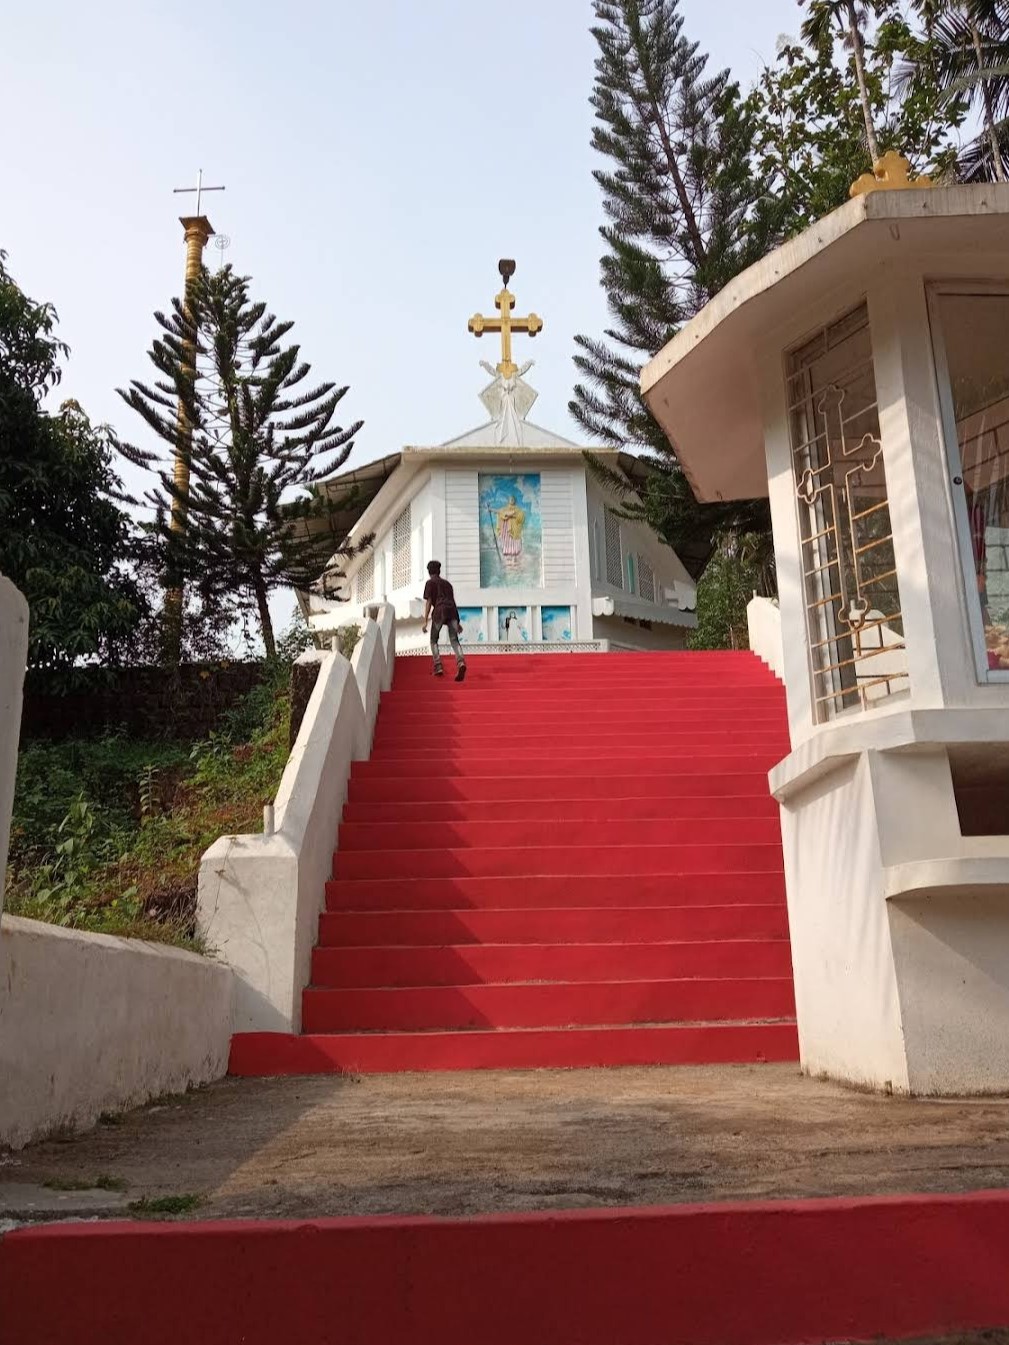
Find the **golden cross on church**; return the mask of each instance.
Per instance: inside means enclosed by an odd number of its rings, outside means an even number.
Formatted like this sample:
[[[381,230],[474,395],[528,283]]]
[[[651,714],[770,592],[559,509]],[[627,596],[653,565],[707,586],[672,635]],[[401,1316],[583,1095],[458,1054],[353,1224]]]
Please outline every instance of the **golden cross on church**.
[[[502,259],[498,265],[504,286],[495,298],[495,304],[500,313],[500,317],[487,317],[478,313],[469,320],[467,329],[479,338],[485,332],[501,332],[501,360],[496,367],[499,374],[504,378],[512,377],[518,373],[518,366],[512,361],[511,342],[512,332],[524,332],[533,338],[543,327],[542,319],[533,312],[525,317],[512,316],[514,296],[507,288],[508,282],[516,269],[514,260]]]

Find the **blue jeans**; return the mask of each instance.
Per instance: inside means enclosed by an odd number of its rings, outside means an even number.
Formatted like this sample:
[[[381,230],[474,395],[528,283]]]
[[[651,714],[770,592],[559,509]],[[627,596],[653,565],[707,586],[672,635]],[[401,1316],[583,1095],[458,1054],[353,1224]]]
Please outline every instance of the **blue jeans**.
[[[435,671],[441,670],[442,666],[439,645],[440,634],[444,625],[448,632],[450,644],[458,666],[465,666],[465,659],[460,644],[461,624],[455,621],[450,620],[442,624],[432,620],[430,635],[430,643]]]

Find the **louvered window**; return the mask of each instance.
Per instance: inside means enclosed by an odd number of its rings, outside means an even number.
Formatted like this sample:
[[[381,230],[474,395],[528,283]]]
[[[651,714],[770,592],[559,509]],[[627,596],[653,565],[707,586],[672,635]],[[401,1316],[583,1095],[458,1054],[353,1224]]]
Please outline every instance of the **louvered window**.
[[[408,586],[412,578],[411,547],[411,512],[409,504],[395,520],[393,526],[393,589],[397,590]]]
[[[617,588],[623,588],[623,580],[621,558],[620,529],[619,518],[608,508],[605,512],[605,544],[606,578],[610,585]]]
[[[655,602],[655,587],[654,572],[646,557],[639,556],[638,563],[639,592],[642,599],[649,602]]]
[[[374,596],[374,552],[369,552],[362,561],[357,576],[356,586],[357,602],[365,602],[372,600]]]

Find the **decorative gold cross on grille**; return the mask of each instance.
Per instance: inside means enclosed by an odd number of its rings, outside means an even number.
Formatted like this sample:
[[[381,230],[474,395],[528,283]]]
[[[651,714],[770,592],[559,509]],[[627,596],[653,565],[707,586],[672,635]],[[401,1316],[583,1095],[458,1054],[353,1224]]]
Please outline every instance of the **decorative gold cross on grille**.
[[[518,366],[512,361],[511,338],[513,332],[522,332],[534,337],[543,327],[542,319],[533,312],[525,317],[512,316],[514,296],[506,287],[515,270],[515,260],[503,259],[497,264],[505,287],[495,296],[495,305],[500,314],[499,318],[476,314],[468,321],[468,330],[478,337],[487,332],[501,334],[501,360],[496,367],[499,374],[506,379],[518,374]]]

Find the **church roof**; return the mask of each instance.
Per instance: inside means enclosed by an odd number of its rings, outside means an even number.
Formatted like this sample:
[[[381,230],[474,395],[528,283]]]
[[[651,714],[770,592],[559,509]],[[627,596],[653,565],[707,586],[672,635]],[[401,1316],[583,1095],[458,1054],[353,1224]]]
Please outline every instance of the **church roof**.
[[[495,448],[511,446],[532,450],[548,448],[563,448],[584,451],[584,446],[525,420],[519,421],[520,429],[517,443],[501,437],[501,427],[498,421],[492,420],[444,443],[441,447],[450,448],[475,448],[482,447]]]

